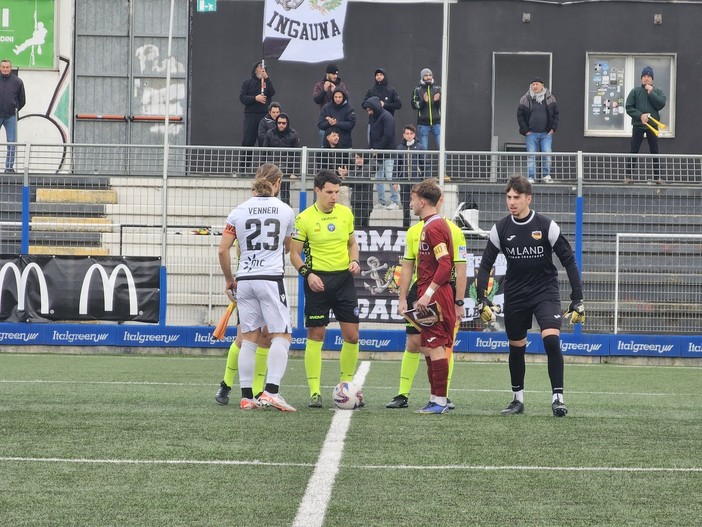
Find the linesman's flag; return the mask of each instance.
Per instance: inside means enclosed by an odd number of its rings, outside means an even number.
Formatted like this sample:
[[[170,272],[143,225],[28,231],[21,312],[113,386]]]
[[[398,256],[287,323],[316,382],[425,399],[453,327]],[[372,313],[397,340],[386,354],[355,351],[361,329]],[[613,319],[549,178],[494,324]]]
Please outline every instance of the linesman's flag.
[[[265,0],[263,31],[263,47],[265,59],[278,59],[282,61],[292,61],[312,63],[343,59],[343,31],[348,0]]]

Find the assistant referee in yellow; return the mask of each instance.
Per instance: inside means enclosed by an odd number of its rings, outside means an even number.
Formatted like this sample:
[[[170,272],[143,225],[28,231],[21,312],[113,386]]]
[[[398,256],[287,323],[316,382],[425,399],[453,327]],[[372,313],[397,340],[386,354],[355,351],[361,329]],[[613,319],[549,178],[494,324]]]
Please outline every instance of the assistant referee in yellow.
[[[358,300],[353,275],[360,273],[359,251],[354,234],[354,216],[349,208],[337,203],[341,180],[335,172],[322,169],[316,176],[314,181],[315,203],[299,214],[296,218],[292,239],[290,258],[292,264],[304,279],[305,307],[304,311],[307,334],[305,353],[305,366],[310,395],[309,407],[317,408],[323,406],[320,387],[321,383],[322,349],[331,309],[340,325],[343,342],[340,355],[341,381],[352,381],[356,369],[359,349],[359,315]]]

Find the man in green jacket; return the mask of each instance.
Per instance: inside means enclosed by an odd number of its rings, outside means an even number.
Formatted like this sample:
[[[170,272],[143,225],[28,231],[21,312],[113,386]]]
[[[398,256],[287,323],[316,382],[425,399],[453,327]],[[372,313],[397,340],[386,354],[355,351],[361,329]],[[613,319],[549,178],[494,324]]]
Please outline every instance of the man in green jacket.
[[[417,122],[418,140],[423,145],[425,150],[429,150],[429,134],[431,133],[434,137],[437,151],[439,148],[441,129],[441,116],[440,112],[441,106],[441,87],[434,83],[433,72],[428,68],[423,68],[420,73],[420,84],[413,91],[411,103],[413,109],[417,110]]]
[[[645,66],[641,74],[641,86],[632,89],[626,100],[626,110],[632,121],[632,133],[630,153],[638,153],[645,134],[651,154],[659,154],[657,134],[652,131],[647,124],[657,130],[658,126],[650,118],[660,121],[659,111],[665,107],[666,97],[661,88],[653,88],[654,72],[650,66]],[[660,178],[659,161],[658,157],[654,157],[653,161],[654,171],[654,181],[659,184],[665,182]],[[630,159],[627,165],[627,181],[631,183],[631,167],[634,159]]]

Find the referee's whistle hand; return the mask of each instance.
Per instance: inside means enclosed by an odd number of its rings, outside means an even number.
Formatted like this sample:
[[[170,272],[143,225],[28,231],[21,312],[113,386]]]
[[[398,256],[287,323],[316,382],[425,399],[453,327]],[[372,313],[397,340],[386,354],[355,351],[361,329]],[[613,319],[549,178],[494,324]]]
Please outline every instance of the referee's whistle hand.
[[[307,278],[308,284],[313,292],[320,292],[325,290],[324,283],[320,277],[316,275],[311,273]]]

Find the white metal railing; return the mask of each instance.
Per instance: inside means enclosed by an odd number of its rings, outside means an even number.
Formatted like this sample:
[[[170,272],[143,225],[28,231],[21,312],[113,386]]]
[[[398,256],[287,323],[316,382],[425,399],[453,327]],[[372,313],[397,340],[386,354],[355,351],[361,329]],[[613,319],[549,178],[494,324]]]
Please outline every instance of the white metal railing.
[[[702,234],[642,233],[617,233],[615,249],[614,312],[614,335],[619,333],[622,307],[625,302],[629,306],[627,312],[647,326],[644,331],[658,332],[662,329],[670,331],[675,320],[685,319],[690,323],[690,327],[677,328],[679,333],[702,332],[702,309],[700,287],[700,276],[695,273],[699,266],[699,243],[687,244],[686,241],[702,242]],[[625,251],[635,259],[636,265],[625,265],[622,260],[623,246],[626,241],[644,240],[644,244],[631,246]],[[622,295],[623,276],[633,274],[635,278],[626,290],[629,297],[623,302]],[[667,320],[667,325],[662,325],[657,322]]]
[[[250,175],[258,162],[279,160],[299,169],[298,179],[286,179],[287,198],[296,210],[312,199],[310,179],[329,157],[330,150],[304,148],[296,150],[231,147],[171,147],[168,178],[162,179],[163,147],[138,145],[44,145],[18,144],[18,173],[0,179],[0,240],[5,252],[19,252],[18,242],[25,234],[33,248],[58,254],[81,245],[81,239],[114,254],[159,256],[163,247],[170,248],[165,263],[178,271],[168,275],[178,282],[169,292],[194,301],[186,307],[179,306],[178,324],[210,323],[223,298],[217,284],[219,269],[212,246],[216,239],[192,235],[193,227],[208,227],[216,235],[231,208],[250,194]],[[702,155],[657,156],[662,177],[672,184],[649,186],[650,173],[632,174],[633,185],[622,186],[629,161],[640,162],[642,168],[653,167],[653,156],[621,154],[552,153],[555,185],[535,185],[534,208],[556,220],[582,257],[588,321],[583,331],[633,331],[642,326],[621,317],[619,274],[621,261],[619,232],[687,237],[702,230],[702,221],[695,192],[702,180]],[[445,212],[452,213],[460,202],[476,204],[476,232],[485,230],[506,213],[502,183],[513,173],[525,171],[527,152],[447,152],[446,172],[444,176]],[[388,211],[373,209],[375,178],[369,149],[334,152],[351,163],[361,153],[368,164],[344,182],[352,189],[350,205],[370,215],[369,228],[399,227],[412,216],[406,210]],[[406,178],[397,164],[392,178],[406,191],[415,182]],[[469,239],[469,250],[478,259],[485,242],[478,236]],[[662,320],[648,320],[645,330],[667,332],[670,327]],[[671,255],[679,260],[669,264],[689,267],[690,249]],[[429,176],[438,164],[438,151],[425,153]],[[676,324],[685,308],[682,298],[674,301],[677,311],[670,314]],[[585,212],[579,220],[575,214],[575,199],[581,198]],[[640,265],[642,258],[624,255],[626,266]],[[576,224],[582,231],[582,243],[575,244]],[[660,261],[667,254],[662,250],[651,257]],[[291,295],[298,284],[291,272]],[[685,275],[696,281],[696,267]],[[689,314],[687,324],[695,324],[695,314]],[[370,189],[364,197],[359,184]],[[562,280],[562,291],[567,292],[567,281]],[[60,169],[54,164],[63,159]]]
[[[499,181],[513,172],[524,172],[529,157],[534,156],[538,165],[546,156],[551,157],[554,176],[559,181],[620,183],[626,180],[636,183],[644,183],[658,175],[668,183],[694,184],[702,182],[702,156],[695,154],[654,155],[646,154],[567,152],[540,153],[485,151],[446,151],[442,157],[439,151],[425,151],[429,174],[441,178],[448,175],[452,181]],[[18,174],[110,175],[162,175],[164,167],[164,147],[159,145],[69,144],[46,144],[14,143],[16,147],[16,170]],[[255,166],[269,160],[277,160],[299,171],[297,175],[308,176],[314,174],[320,156],[328,154],[329,150],[304,147],[297,149],[275,149],[255,147],[208,146],[172,146],[168,148],[167,176],[230,175],[252,173]],[[354,152],[362,153],[368,158],[376,152],[366,149],[347,151],[350,161]],[[0,158],[4,156],[7,143],[0,143]],[[445,161],[445,171],[439,171],[439,159]]]

